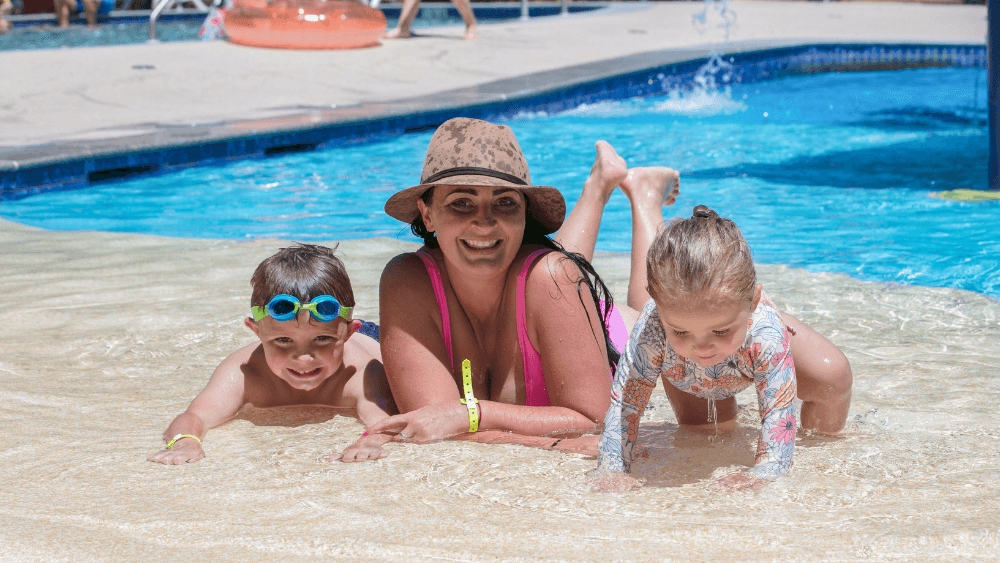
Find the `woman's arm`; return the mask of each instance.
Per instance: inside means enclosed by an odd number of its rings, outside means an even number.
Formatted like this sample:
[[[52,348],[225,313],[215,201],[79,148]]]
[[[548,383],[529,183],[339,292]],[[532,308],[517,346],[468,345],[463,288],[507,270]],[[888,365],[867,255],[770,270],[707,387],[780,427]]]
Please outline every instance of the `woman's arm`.
[[[576,430],[592,429],[602,419],[608,408],[611,390],[611,374],[601,315],[587,285],[581,281],[583,275],[576,264],[558,252],[550,252],[539,259],[538,263],[529,273],[526,285],[526,318],[529,337],[540,354],[549,398],[552,405],[572,412]]]
[[[468,431],[468,410],[459,401],[459,390],[451,373],[448,351],[445,347],[441,319],[429,277],[421,259],[414,254],[403,254],[390,261],[384,269],[380,282],[380,346],[387,379],[400,414],[383,420],[369,428],[369,433],[404,430],[412,421],[414,427],[404,435],[419,441],[442,439]]]

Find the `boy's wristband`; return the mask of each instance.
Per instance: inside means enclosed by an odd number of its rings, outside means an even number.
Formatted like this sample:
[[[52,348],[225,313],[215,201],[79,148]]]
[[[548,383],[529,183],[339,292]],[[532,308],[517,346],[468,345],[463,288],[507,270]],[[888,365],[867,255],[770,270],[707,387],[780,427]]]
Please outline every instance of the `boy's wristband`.
[[[460,402],[467,406],[469,419],[469,432],[477,432],[479,424],[479,411],[477,406],[478,400],[474,397],[471,379],[471,362],[467,358],[462,362],[463,383],[465,398],[460,398]]]
[[[166,444],[165,449],[171,449],[174,444],[179,440],[183,438],[192,438],[196,440],[200,445],[202,442],[197,436],[188,434],[177,434]]]

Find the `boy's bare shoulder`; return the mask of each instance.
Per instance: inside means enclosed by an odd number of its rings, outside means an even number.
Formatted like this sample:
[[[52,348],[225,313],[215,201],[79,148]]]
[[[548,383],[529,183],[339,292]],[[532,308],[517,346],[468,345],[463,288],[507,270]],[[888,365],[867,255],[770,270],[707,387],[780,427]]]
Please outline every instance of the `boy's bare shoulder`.
[[[353,367],[362,372],[368,364],[372,361],[382,362],[382,358],[380,344],[368,335],[356,332],[345,342],[344,363],[347,368]]]

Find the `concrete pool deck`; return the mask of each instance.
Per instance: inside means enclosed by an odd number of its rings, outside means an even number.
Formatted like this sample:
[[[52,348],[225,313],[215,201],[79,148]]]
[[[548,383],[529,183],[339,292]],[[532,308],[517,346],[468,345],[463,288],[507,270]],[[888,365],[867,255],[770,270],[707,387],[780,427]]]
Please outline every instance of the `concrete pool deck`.
[[[701,2],[628,2],[599,11],[481,26],[477,41],[461,41],[461,26],[436,28],[410,40],[385,41],[377,48],[338,51],[299,51],[250,48],[221,41],[7,52],[0,58],[0,76],[4,77],[4,102],[0,108],[0,164],[29,160],[34,156],[57,157],[59,153],[91,145],[128,151],[131,141],[145,135],[144,147],[157,144],[151,135],[176,133],[187,128],[236,123],[259,130],[283,126],[291,116],[321,121],[342,112],[365,113],[367,104],[395,103],[415,112],[433,102],[435,94],[450,92],[470,101],[497,92],[476,92],[477,86],[507,80],[502,87],[519,91],[536,85],[511,79],[527,75],[543,83],[569,68],[588,65],[584,72],[614,71],[624,63],[641,66],[645,53],[673,54],[678,61],[706,55],[711,44],[722,41],[718,15],[709,9],[709,30],[702,35],[692,24],[692,17],[705,9]],[[728,40],[740,50],[822,42],[959,44],[985,45],[986,6],[900,3],[735,1],[731,6],[737,18]]]

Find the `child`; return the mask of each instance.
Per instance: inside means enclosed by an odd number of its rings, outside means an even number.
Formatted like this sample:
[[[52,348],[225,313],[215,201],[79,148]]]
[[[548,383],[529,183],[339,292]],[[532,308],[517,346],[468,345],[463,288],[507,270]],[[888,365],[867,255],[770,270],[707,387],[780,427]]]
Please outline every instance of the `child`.
[[[731,428],[735,425],[735,408],[728,407],[721,421],[715,409],[715,401],[731,397],[752,385],[756,386],[762,423],[754,467],[740,474],[726,476],[720,483],[729,488],[743,488],[786,473],[791,468],[796,432],[796,372],[790,349],[789,330],[776,307],[760,290],[749,248],[736,224],[704,206],[697,206],[689,219],[673,221],[658,234],[646,257],[648,288],[651,297],[635,326],[619,363],[599,445],[599,479],[606,479],[599,486],[609,489],[633,488],[635,481],[614,472],[628,472],[634,458],[639,422],[658,377],[663,377],[667,394],[680,424],[694,426],[708,421]],[[843,428],[850,395],[850,376],[848,367],[846,404],[809,404],[810,421],[818,411],[838,420],[815,421],[815,426],[833,434]],[[702,399],[700,417],[693,416],[695,395]],[[819,395],[817,403],[835,402]]]
[[[166,448],[150,456],[147,460],[167,464],[192,463],[205,456],[201,441],[207,430],[230,420],[242,406],[249,403],[261,408],[294,405],[322,405],[353,409],[364,424],[369,425],[397,412],[384,373],[379,345],[368,333],[377,338],[377,326],[352,319],[352,310],[355,304],[352,287],[344,266],[331,249],[320,246],[300,244],[294,247],[282,249],[259,265],[252,277],[251,316],[244,322],[261,340],[232,353],[218,366],[207,385],[184,412],[176,417],[164,433]],[[375,434],[364,436],[342,453],[329,457],[347,462],[381,458],[386,454],[381,447],[391,436]]]

